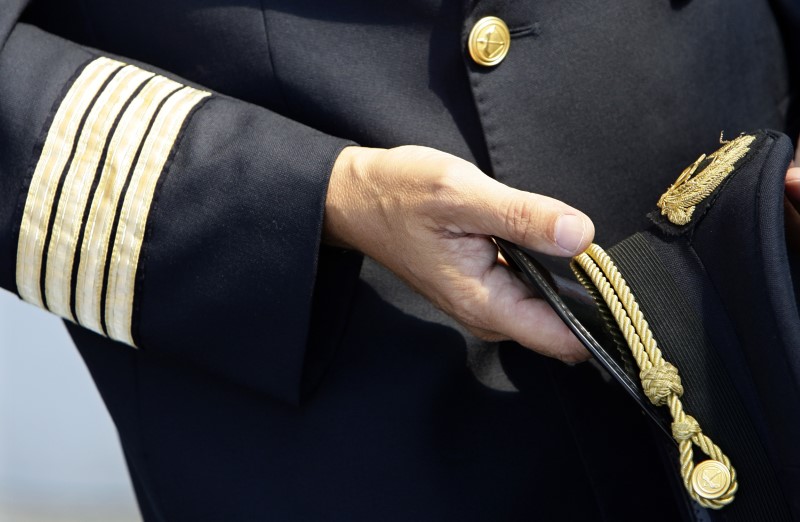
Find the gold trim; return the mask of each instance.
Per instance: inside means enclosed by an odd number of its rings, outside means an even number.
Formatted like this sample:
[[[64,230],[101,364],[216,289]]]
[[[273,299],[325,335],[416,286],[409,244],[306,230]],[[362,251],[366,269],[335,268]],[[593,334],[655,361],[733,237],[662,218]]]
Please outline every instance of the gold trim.
[[[124,64],[107,58],[100,58],[87,65],[75,81],[60,105],[52,122],[32,177],[21,222],[17,253],[16,280],[19,294],[21,298],[39,307],[43,306],[40,283],[44,244],[50,219],[54,199],[60,176],[69,158],[81,119],[99,90],[114,71]]]
[[[211,93],[190,88],[163,77],[108,58],[98,58],[86,66],[68,90],[51,123],[31,180],[20,226],[16,272],[18,288],[21,298],[41,307],[45,306],[41,290],[42,266],[46,258],[45,289],[48,309],[102,334],[102,311],[106,314],[109,337],[133,345],[131,328],[136,275],[147,220],[157,184],[185,121],[193,109]],[[75,285],[75,319],[70,308],[73,269],[78,251],[80,258]],[[106,310],[101,310],[105,265],[109,265]],[[82,219],[89,209],[84,234],[80,246]],[[62,184],[58,204],[54,201],[60,184]],[[42,250],[50,232],[48,252]],[[114,221],[121,203],[120,220]],[[107,145],[104,164],[99,164]],[[116,236],[110,236],[116,224]],[[52,218],[53,228],[47,231]]]
[[[109,145],[106,162],[89,212],[84,239],[81,246],[81,258],[76,285],[76,314],[80,325],[102,334],[101,315],[102,285],[115,215],[124,186],[140,144],[144,140],[148,125],[160,103],[172,92],[182,85],[163,77],[156,77],[148,83],[132,102],[121,119]]]
[[[52,235],[47,256],[45,286],[48,308],[54,313],[69,320],[74,321],[70,307],[73,267],[81,226],[91,189],[109,134],[118,115],[127,101],[141,84],[154,75],[132,66],[126,66],[116,75],[103,92],[89,114],[79,140],[71,166],[66,177],[53,224]]]
[[[678,179],[660,198],[657,204],[661,211],[662,215],[666,215],[669,221],[677,225],[685,225],[689,223],[697,205],[704,200],[717,189],[727,176],[734,170],[736,163],[746,155],[756,137],[751,135],[744,135],[725,143],[725,145],[708,157],[704,155],[684,170]],[[703,169],[699,168],[705,163]]]
[[[125,196],[112,251],[106,307],[106,321],[109,337],[133,346],[132,327],[133,306],[137,269],[147,220],[158,181],[184,122],[194,107],[211,94],[186,87],[170,98],[159,113],[144,146],[141,157],[134,171],[130,186]]]
[[[667,406],[673,419],[672,434],[679,446],[680,470],[685,488],[691,497],[702,506],[713,509],[720,509],[734,501],[738,486],[736,471],[727,456],[702,430],[696,419],[686,413],[681,400],[684,390],[677,367],[665,360],[651,329],[629,286],[611,258],[597,244],[592,244],[586,251],[574,258],[573,271],[578,272],[576,265],[580,267],[600,294],[611,312],[640,370],[639,376],[644,393],[655,406]],[[728,471],[730,480],[726,482],[724,490],[712,497],[699,493],[692,483],[695,476],[694,445]],[[710,466],[703,462],[700,466]]]

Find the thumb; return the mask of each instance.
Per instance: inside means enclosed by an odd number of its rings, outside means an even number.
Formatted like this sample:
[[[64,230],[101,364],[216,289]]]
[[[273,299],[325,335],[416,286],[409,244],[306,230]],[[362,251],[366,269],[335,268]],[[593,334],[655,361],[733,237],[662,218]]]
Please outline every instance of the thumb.
[[[478,193],[483,195],[475,204],[481,208],[467,209],[472,219],[467,218],[475,228],[472,232],[497,236],[532,250],[555,256],[574,256],[587,248],[594,237],[594,225],[587,215],[556,199],[511,188],[490,178],[484,176],[482,180],[484,187],[478,187]]]

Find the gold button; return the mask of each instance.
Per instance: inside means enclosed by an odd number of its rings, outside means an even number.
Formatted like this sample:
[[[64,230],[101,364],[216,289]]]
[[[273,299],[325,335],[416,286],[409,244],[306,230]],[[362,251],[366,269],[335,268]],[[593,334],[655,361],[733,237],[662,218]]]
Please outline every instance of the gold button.
[[[692,487],[697,494],[702,497],[710,500],[717,499],[727,492],[731,482],[731,475],[728,467],[716,460],[707,460],[698,464],[693,471],[691,478]]]
[[[468,41],[468,47],[471,58],[479,65],[488,66],[493,66],[499,64],[507,55],[510,44],[510,35],[508,27],[502,19],[493,16],[481,18],[471,30]]]

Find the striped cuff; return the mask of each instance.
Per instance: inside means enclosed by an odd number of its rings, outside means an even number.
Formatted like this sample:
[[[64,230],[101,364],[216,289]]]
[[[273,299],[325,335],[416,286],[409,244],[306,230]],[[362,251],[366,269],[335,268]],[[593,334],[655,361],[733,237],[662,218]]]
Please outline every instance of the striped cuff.
[[[136,276],[147,220],[157,185],[185,122],[192,112],[210,93],[182,85],[166,78],[108,58],[98,58],[87,65],[76,78],[56,112],[47,134],[30,183],[20,227],[16,272],[18,292],[23,299],[101,334],[133,346],[132,321]]]

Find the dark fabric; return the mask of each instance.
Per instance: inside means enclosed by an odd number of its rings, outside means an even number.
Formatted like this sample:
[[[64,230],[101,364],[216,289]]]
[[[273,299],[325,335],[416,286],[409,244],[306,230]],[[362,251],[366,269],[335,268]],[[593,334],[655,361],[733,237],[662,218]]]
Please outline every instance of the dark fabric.
[[[161,351],[197,363],[241,383],[291,401],[297,401],[307,340],[327,181],[335,158],[345,143],[250,105],[224,98],[212,98],[191,119],[154,204],[140,267],[141,289],[134,315],[140,309],[138,337],[142,348]]]
[[[0,17],[0,49],[3,47],[9,36],[14,26],[18,21],[20,17],[29,3],[29,0],[3,0],[2,6],[2,17]]]
[[[73,78],[76,72],[91,56],[85,51],[65,54],[58,45],[47,45],[58,40],[30,26],[20,25],[5,45],[0,56],[0,78],[17,78],[14,82],[0,82],[0,170],[0,226],[0,286],[11,291],[16,291],[15,271],[16,261],[18,220],[36,160],[42,138],[54,109],[54,104],[63,97],[65,87]],[[42,70],[48,71],[49,82],[41,82]],[[29,45],[31,40],[41,41],[40,45]],[[36,95],[31,95],[32,88],[24,86],[35,86]]]
[[[687,412],[699,421],[705,434],[724,450],[735,466],[737,473],[747,485],[737,493],[735,502],[714,519],[748,522],[792,520],[786,498],[792,495],[793,487],[779,480],[765,447],[764,436],[766,431],[761,406],[748,410],[744,403],[758,402],[752,380],[746,368],[731,361],[728,354],[742,349],[737,345],[725,345],[723,355],[717,352],[708,337],[706,330],[727,327],[725,322],[720,325],[708,321],[712,314],[698,315],[683,295],[682,289],[675,284],[657,252],[650,244],[663,241],[651,234],[642,233],[631,236],[607,251],[625,278],[652,330],[666,359],[680,369],[681,381],[685,389],[682,400]],[[660,247],[663,257],[687,257],[680,263],[689,269],[681,275],[689,286],[705,295],[704,310],[721,308],[719,303],[709,303],[715,293],[709,286],[701,264],[691,262],[696,258],[692,251],[677,243]],[[735,378],[726,370],[730,364],[746,375]],[[679,454],[673,450],[673,458],[677,460]]]
[[[299,398],[326,188],[333,161],[347,142],[333,138],[249,104],[216,96],[191,115],[158,186],[140,259],[137,291],[134,303],[134,338],[140,347],[160,351],[220,373],[231,379],[294,402]],[[19,83],[6,83],[4,142],[10,153],[4,156],[4,211],[2,283],[6,288],[15,289],[16,230],[27,195],[27,186],[43,140],[42,132],[79,66],[92,56],[88,52],[22,23],[12,34],[3,52],[9,77],[23,78]],[[51,66],[53,80],[34,97],[23,80],[34,82]],[[284,131],[275,135],[276,126]]]
[[[644,216],[679,172],[703,152],[714,149],[722,130],[728,137],[753,128],[783,128],[789,88],[780,34],[767,4],[753,1],[693,1],[681,7],[674,3],[632,0],[607,3],[600,8],[581,2],[477,2],[465,25],[464,40],[473,22],[490,13],[508,20],[510,29],[537,24],[537,31],[513,38],[507,58],[495,69],[482,68],[465,58],[496,178],[510,185],[553,196],[585,211],[595,222],[598,244],[613,244],[645,226]]]
[[[634,520],[655,501],[662,507],[649,520],[673,521],[677,519],[657,473],[649,474],[648,485],[656,490],[647,496],[628,497],[640,478],[633,470],[653,445],[647,438],[626,444],[608,434],[595,439],[600,416],[624,423],[630,414],[636,422],[628,430],[642,429],[642,420],[632,405],[619,399],[620,390],[608,389],[591,367],[559,367],[518,347],[512,348],[525,362],[525,395],[488,390],[478,383],[464,364],[464,340],[450,328],[419,321],[389,305],[363,284],[357,289],[351,321],[334,362],[317,392],[296,409],[186,365],[168,361],[150,351],[132,354],[74,326],[70,328],[99,386],[106,391],[115,418],[131,407],[137,412],[134,425],[122,425],[128,457],[141,488],[140,500],[160,513],[149,520],[457,520]],[[571,395],[592,390],[599,394],[583,408],[594,410],[593,417],[580,419],[581,438],[593,438],[592,457],[586,465],[569,429],[577,413],[564,408]],[[573,374],[563,385],[551,372]],[[124,371],[130,378],[114,381],[113,375]],[[401,347],[397,338],[410,343]]]
[[[770,425],[770,436],[778,452],[776,468],[785,487],[794,492],[800,487],[800,448],[796,443],[800,435],[800,418],[790,414],[800,402],[798,347],[800,343],[800,318],[794,297],[783,229],[783,170],[792,156],[792,145],[785,136],[775,140],[775,151],[762,170],[770,175],[734,177],[695,233],[692,242],[726,308],[743,349],[744,356],[756,384],[763,409]],[[796,518],[800,515],[800,506],[796,495],[789,495]]]
[[[663,506],[664,512],[647,514],[646,519],[682,520],[675,494],[666,477],[659,471],[652,475],[647,470],[649,489],[646,494],[630,494],[641,487],[642,466],[658,468],[662,466],[656,447],[665,444],[665,436],[660,432],[651,437],[648,421],[635,402],[628,400],[624,390],[618,386],[599,385],[601,378],[595,368],[587,364],[572,368],[551,360],[541,361],[541,357],[515,344],[505,343],[502,356],[510,377],[530,403],[530,408],[535,411],[540,410],[539,366],[543,365],[555,385],[549,397],[563,413],[580,453],[586,475],[590,481],[599,512],[598,518],[604,520],[628,520],[636,513],[646,513],[654,506]],[[616,426],[621,429],[598,429],[599,426]]]
[[[476,378],[469,356],[491,350],[368,259],[356,281],[360,258],[332,250],[318,254],[321,209],[331,163],[347,139],[368,146],[419,144],[438,148],[473,162],[505,183],[560,198],[590,213],[604,242],[632,233],[640,217],[687,162],[717,141],[719,131],[783,125],[789,86],[784,45],[766,0],[593,3],[415,0],[401,3],[346,1],[38,0],[0,55],[0,286],[14,290],[14,211],[48,115],[74,71],[90,54],[82,45],[152,65],[220,93],[192,116],[157,196],[146,247],[138,317],[142,350],[136,351],[70,325],[71,332],[117,425],[146,520],[675,520],[681,518],[664,492],[664,469],[654,465],[640,481],[641,463],[660,459],[639,416],[626,423],[632,405],[586,368],[552,370],[539,356],[512,357],[518,347],[502,346],[498,355],[521,392],[493,390]],[[463,39],[477,17],[487,13],[507,18],[515,36],[508,59],[494,69],[478,69],[467,59]],[[614,441],[621,428],[603,421],[606,411],[640,444],[640,452],[603,451],[599,441]],[[13,28],[21,1],[0,2],[0,31]],[[582,396],[593,397],[592,408],[574,403]]]
[[[772,0],[777,22],[781,26],[785,44],[791,56],[796,56],[800,49],[800,34],[792,28],[800,24],[800,2],[793,0]],[[800,133],[800,60],[790,60],[789,64],[791,76],[791,90],[793,96],[788,105],[788,120],[786,129],[788,136],[795,137]]]
[[[800,317],[794,286],[784,227],[784,179],[794,152],[790,138],[777,132],[757,132],[746,156],[735,163],[735,170],[694,208],[689,223],[677,226],[655,209],[650,215],[652,227],[613,246],[607,251],[629,286],[666,359],[679,368],[684,389],[682,400],[687,412],[697,418],[703,429],[731,459],[742,485],[733,504],[712,516],[712,520],[791,520],[800,517],[796,494],[798,487],[797,445],[800,423],[794,413],[798,406],[797,350],[800,345]]]

